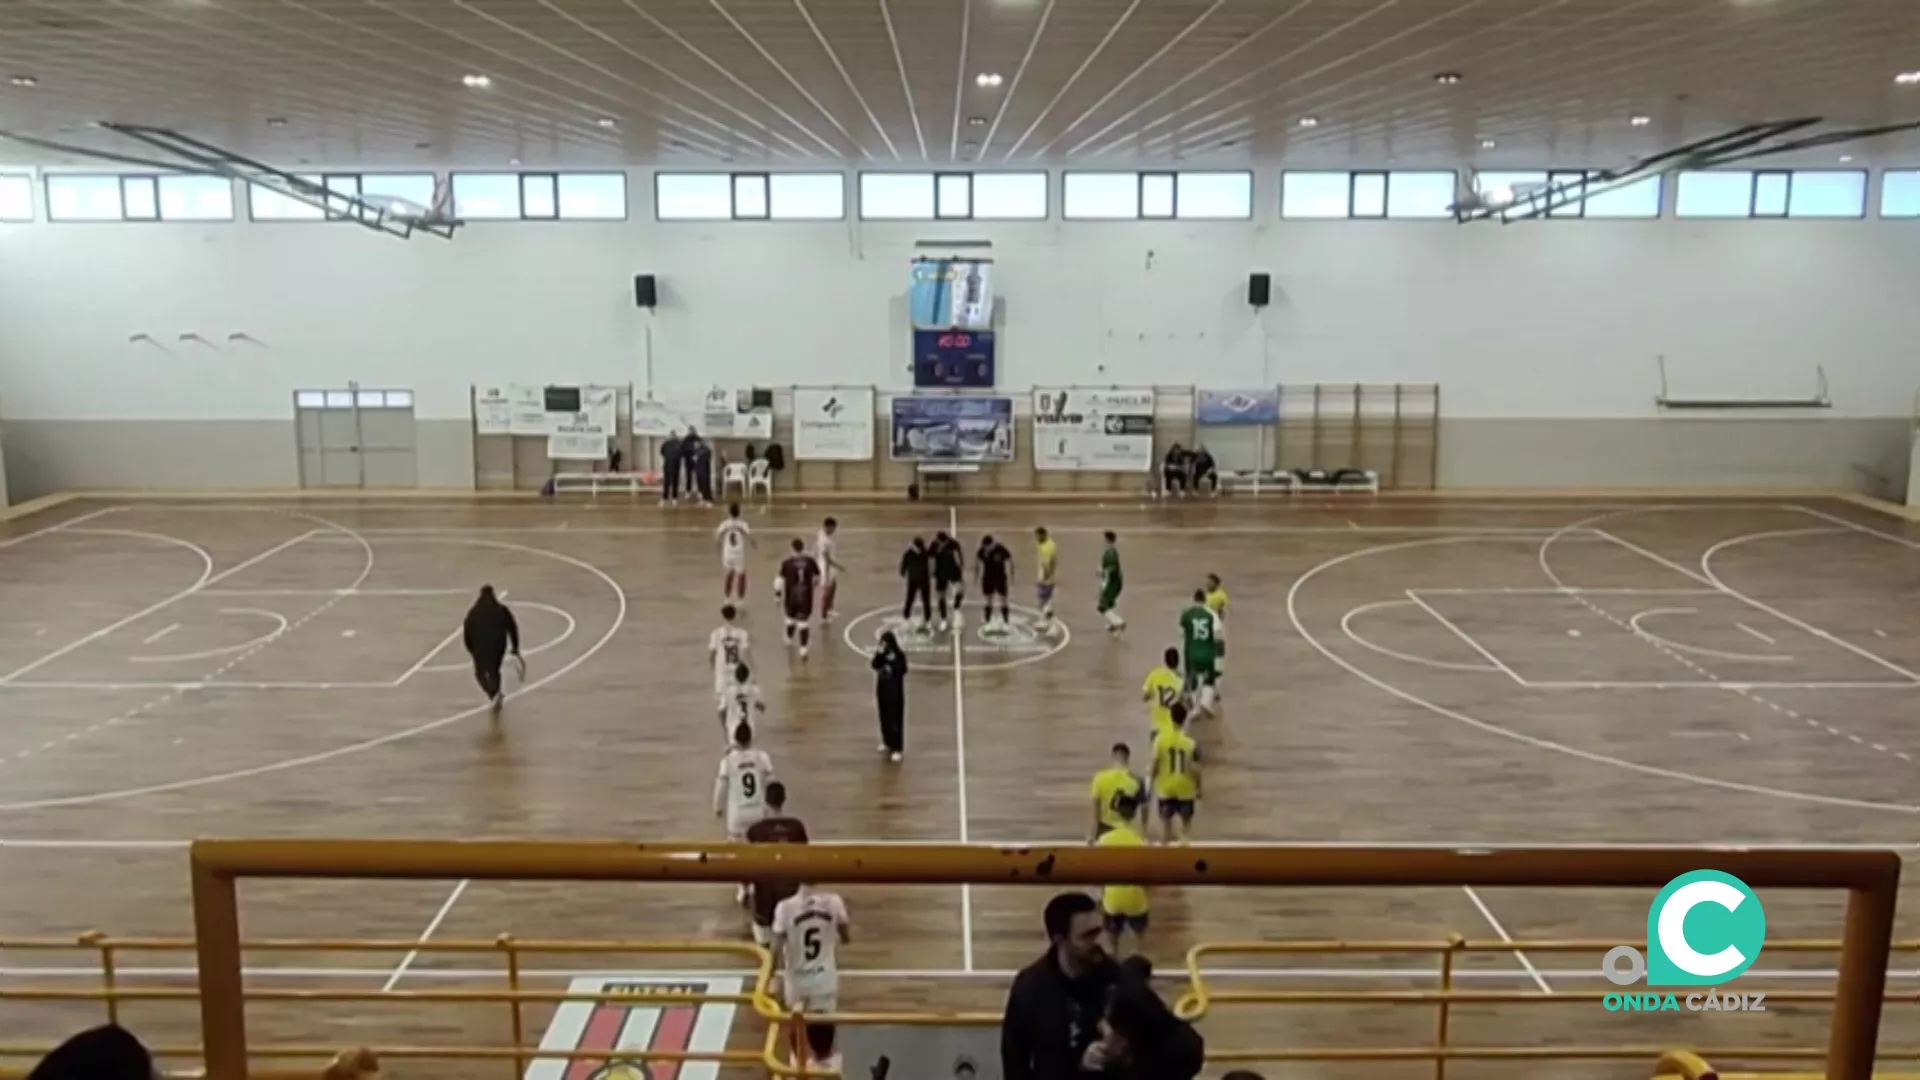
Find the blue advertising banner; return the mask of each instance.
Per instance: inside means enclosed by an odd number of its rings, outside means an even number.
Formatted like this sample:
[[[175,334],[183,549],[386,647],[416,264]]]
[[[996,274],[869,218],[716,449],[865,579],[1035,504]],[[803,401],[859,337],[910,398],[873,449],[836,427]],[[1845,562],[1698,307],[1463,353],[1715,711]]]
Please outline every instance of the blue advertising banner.
[[[1279,418],[1279,391],[1275,388],[1250,390],[1198,390],[1196,402],[1196,422],[1205,425],[1255,425],[1276,423]]]
[[[1013,400],[1006,397],[902,396],[893,398],[891,408],[890,458],[902,461],[971,462],[1008,462],[1014,458]]]

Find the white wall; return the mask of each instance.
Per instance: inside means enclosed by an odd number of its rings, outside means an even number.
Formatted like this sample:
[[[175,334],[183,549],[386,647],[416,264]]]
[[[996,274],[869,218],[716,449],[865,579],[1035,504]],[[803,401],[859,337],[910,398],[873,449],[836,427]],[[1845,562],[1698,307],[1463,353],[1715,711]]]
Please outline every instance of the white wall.
[[[687,386],[847,382],[904,386],[909,345],[903,293],[914,239],[990,238],[1002,301],[1002,386],[1076,382],[1247,385],[1320,381],[1439,382],[1449,418],[1652,417],[1656,354],[1667,354],[1676,396],[1807,397],[1824,363],[1839,416],[1907,416],[1920,378],[1920,224],[1909,222],[1545,222],[1541,223],[1275,222],[1272,173],[1262,173],[1256,223],[661,224],[651,221],[646,174],[635,173],[628,223],[475,223],[449,242],[427,237],[404,242],[335,223],[0,226],[0,385],[10,419],[287,419],[292,389],[357,382],[415,389],[423,418],[465,419],[469,384],[533,380],[645,381],[644,316],[631,303],[634,273],[658,273],[663,297],[652,334],[656,384]],[[1247,272],[1275,274],[1275,304],[1258,316],[1244,304]],[[178,342],[190,330],[212,343]]]

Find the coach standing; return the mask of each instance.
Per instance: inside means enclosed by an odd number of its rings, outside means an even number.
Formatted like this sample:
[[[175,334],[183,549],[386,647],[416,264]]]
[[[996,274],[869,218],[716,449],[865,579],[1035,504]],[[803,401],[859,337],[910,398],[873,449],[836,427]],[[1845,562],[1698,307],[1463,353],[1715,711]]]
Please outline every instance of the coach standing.
[[[890,630],[882,634],[879,646],[871,660],[871,666],[876,675],[876,700],[881,736],[881,752],[889,755],[892,762],[901,762],[904,751],[905,681],[909,669],[907,657],[894,632]]]
[[[520,659],[520,637],[517,621],[509,608],[499,601],[491,585],[484,585],[466,616],[463,627],[463,644],[474,661],[476,680],[490,700],[496,712],[504,703],[501,669],[507,654]]]

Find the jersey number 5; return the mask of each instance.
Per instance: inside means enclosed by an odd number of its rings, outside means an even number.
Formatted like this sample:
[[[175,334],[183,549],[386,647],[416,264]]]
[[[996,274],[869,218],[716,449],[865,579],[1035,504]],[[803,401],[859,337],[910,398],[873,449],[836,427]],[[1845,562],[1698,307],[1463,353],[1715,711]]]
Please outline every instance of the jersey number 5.
[[[805,929],[802,935],[802,954],[805,962],[812,962],[818,960],[822,952],[821,930],[817,925]]]

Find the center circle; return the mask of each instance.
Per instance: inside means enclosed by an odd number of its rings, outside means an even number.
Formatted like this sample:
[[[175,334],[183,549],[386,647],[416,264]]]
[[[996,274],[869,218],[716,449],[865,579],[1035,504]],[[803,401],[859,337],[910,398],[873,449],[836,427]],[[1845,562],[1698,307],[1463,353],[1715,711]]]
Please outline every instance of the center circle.
[[[1044,660],[1062,651],[1071,640],[1071,630],[1057,622],[1049,630],[1047,618],[1035,609],[1010,604],[1008,621],[990,627],[971,618],[964,618],[958,630],[939,631],[931,625],[921,627],[903,620],[897,608],[879,608],[856,616],[847,622],[842,635],[846,645],[863,656],[873,656],[881,633],[893,630],[914,666],[931,670],[950,671],[954,669],[954,639],[958,634],[962,666],[967,670],[991,670],[1015,667]]]

